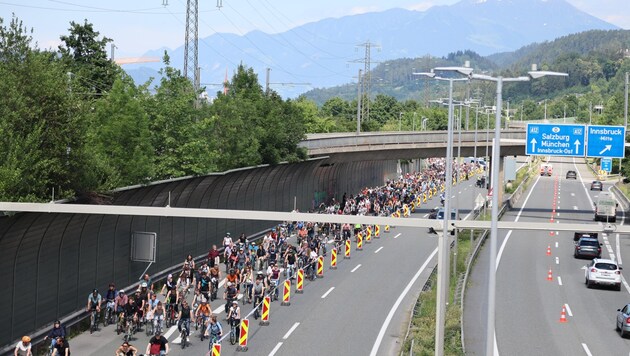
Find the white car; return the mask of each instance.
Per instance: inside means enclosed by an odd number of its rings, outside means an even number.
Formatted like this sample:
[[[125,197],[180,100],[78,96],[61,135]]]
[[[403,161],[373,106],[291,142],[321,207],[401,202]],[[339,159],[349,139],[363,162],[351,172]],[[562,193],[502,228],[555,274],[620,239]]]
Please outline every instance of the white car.
[[[592,260],[590,264],[586,266],[585,273],[585,283],[589,289],[596,284],[614,286],[617,291],[621,291],[621,272],[622,268],[617,265],[615,261],[607,259],[599,259],[597,258]]]

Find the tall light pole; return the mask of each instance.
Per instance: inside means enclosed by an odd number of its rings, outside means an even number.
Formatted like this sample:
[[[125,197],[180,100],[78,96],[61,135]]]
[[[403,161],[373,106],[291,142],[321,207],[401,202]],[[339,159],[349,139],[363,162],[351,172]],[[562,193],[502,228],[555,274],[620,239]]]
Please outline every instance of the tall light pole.
[[[438,236],[438,268],[437,277],[438,281],[437,290],[436,315],[435,355],[440,356],[444,355],[444,334],[446,310],[446,302],[448,295],[448,279],[449,275],[448,271],[449,265],[448,261],[449,257],[448,234],[449,221],[451,217],[451,196],[453,173],[453,83],[456,81],[468,81],[468,78],[445,78],[437,76],[433,71],[429,73],[414,73],[414,75],[420,75],[429,77],[438,80],[449,81],[449,87],[448,133],[446,157],[446,170],[445,179],[446,193],[443,226],[443,231]],[[464,72],[470,74],[472,73],[472,68],[458,68]],[[436,71],[445,70],[451,70],[454,68],[448,67],[435,68]]]
[[[497,100],[497,107],[495,119],[495,134],[493,150],[491,186],[493,190],[491,211],[490,252],[489,268],[488,289],[488,301],[486,345],[486,355],[494,355],[495,315],[496,275],[496,261],[498,233],[498,226],[497,222],[499,201],[498,196],[499,185],[500,155],[500,147],[502,92],[503,82],[518,82],[527,81],[547,76],[569,76],[565,73],[545,71],[538,71],[534,70],[528,72],[529,76],[524,76],[512,78],[504,78],[501,76],[493,77],[486,75],[471,74],[468,76],[472,79],[496,82],[497,86],[496,92]]]

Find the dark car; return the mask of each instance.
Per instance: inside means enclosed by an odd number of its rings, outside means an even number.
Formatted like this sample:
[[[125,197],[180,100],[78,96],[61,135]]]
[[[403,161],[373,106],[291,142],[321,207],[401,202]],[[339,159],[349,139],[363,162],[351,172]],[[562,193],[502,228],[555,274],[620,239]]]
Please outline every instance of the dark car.
[[[574,252],[574,257],[577,258],[584,257],[597,258],[601,258],[601,245],[598,239],[593,238],[589,237],[582,237],[575,243]]]
[[[429,216],[430,219],[444,220],[445,210],[444,208],[439,208],[436,212],[434,217]],[[450,220],[459,220],[459,218],[458,211],[455,209],[451,209],[451,215]],[[434,227],[429,227],[429,233],[436,234],[437,232],[432,228]],[[455,235],[455,230],[451,230],[451,235]]]
[[[577,175],[576,171],[570,170],[566,173],[566,179],[577,179]]]
[[[603,189],[603,185],[601,181],[596,181],[598,180],[594,181],[591,184],[590,190],[597,190],[602,191]]]

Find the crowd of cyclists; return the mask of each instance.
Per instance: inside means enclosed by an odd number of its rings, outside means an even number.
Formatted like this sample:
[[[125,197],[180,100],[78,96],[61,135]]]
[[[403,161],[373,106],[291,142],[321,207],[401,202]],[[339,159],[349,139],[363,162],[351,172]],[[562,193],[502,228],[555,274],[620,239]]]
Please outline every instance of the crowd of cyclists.
[[[315,279],[317,257],[327,255],[327,244],[334,243],[339,246],[363,228],[358,225],[294,221],[281,224],[271,229],[258,241],[249,241],[244,233],[234,239],[228,231],[222,242],[222,251],[215,245],[209,250],[207,258],[200,262],[195,262],[192,255],[188,255],[177,273],[169,274],[161,289],[157,291],[150,275],[144,274],[138,288],[128,294],[112,283],[102,296],[96,288],[88,295],[86,309],[90,314],[90,332],[96,332],[102,313],[104,325],[114,324],[119,335],[123,335],[123,343],[115,352],[116,356],[128,356],[137,355],[138,349],[129,343],[134,333],[144,330],[151,338],[145,350],[147,355],[166,355],[169,351],[168,341],[163,335],[165,328],[177,325],[183,347],[188,343],[193,324],[202,340],[208,338],[210,347],[224,337],[223,327],[209,304],[220,297],[224,300],[225,321],[230,328],[230,334],[239,335],[240,321],[242,317],[239,296],[244,304],[252,304],[252,312],[255,319],[260,318],[263,296],[269,295],[272,301],[278,299],[281,277],[292,282],[296,277],[296,270],[303,268],[306,279]],[[396,180],[387,181],[384,186],[364,189],[353,197],[344,193],[341,201],[332,199],[327,204],[323,203],[310,212],[334,214],[388,216],[428,191],[438,189],[445,181],[445,159],[427,159],[428,166],[423,172],[402,175]],[[50,349],[53,355],[69,355],[69,347],[64,329],[57,320],[48,336],[51,340]],[[30,355],[30,339],[26,335],[16,347],[15,355]],[[467,177],[474,166],[464,163],[459,166],[455,163],[455,172],[461,172]]]

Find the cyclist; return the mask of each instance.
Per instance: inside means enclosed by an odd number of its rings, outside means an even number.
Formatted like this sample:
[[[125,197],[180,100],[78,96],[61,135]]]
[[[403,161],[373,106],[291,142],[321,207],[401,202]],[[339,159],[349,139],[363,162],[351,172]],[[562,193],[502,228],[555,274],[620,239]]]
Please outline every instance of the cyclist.
[[[295,265],[296,261],[296,256],[294,248],[292,245],[289,245],[285,254],[285,263],[287,274],[287,278],[290,280],[294,278]]]
[[[195,270],[195,263],[193,259],[193,256],[189,254],[189,256],[188,254],[185,260],[185,263],[188,263],[189,267],[193,270]]]
[[[212,313],[211,307],[206,299],[202,299],[200,304],[197,308],[195,312],[195,316],[197,321],[201,320],[202,330],[207,325],[207,321]]]
[[[240,308],[238,304],[238,301],[234,300],[232,303],[232,307],[230,309],[228,313],[228,320],[231,326],[235,328],[236,335],[237,341],[240,336],[240,325],[241,317]]]
[[[165,317],[166,312],[164,306],[161,301],[158,301],[157,305],[153,311],[153,315],[154,331],[159,330],[157,329],[162,330],[164,329],[164,325],[163,325]]]
[[[114,319],[113,314],[116,313],[115,300],[118,294],[117,290],[116,292],[115,283],[111,282],[105,296],[105,300],[106,310],[109,310],[109,312],[106,311],[106,318],[108,317],[107,313],[110,313],[109,318]]]
[[[262,272],[258,271],[257,277],[252,288],[253,296],[253,300],[254,308],[258,309],[260,308],[259,304],[262,303],[263,295],[264,297],[265,286],[263,282],[264,277],[263,276]],[[257,310],[254,314],[255,319],[259,318],[258,317],[258,312]],[[258,277],[262,277],[263,278],[258,278]]]
[[[155,315],[155,310],[160,302],[157,300],[157,296],[156,294],[152,294],[147,304],[146,319],[148,323],[153,323],[151,324],[155,325],[154,321]]]
[[[209,349],[211,350],[214,343],[218,343],[222,335],[222,327],[220,323],[217,319],[217,315],[212,315],[205,331],[204,335],[209,337]]]
[[[51,345],[50,347],[51,349],[55,347],[57,337],[66,337],[66,332],[65,327],[61,326],[61,324],[59,320],[55,320],[52,329],[45,338],[44,341],[45,341],[50,338],[51,340]]]
[[[205,298],[207,301],[209,298],[210,288],[211,281],[212,283],[211,278],[206,272],[207,271],[201,271],[201,276],[198,282],[197,287],[198,289]]]
[[[70,348],[68,343],[66,339],[62,337],[58,337],[55,346],[53,350],[52,356],[69,356],[70,354]]]
[[[154,285],[150,276],[148,273],[145,273],[140,280],[141,284],[140,286],[142,286],[142,282],[146,283],[148,289],[152,294],[154,287]]]
[[[22,338],[17,344],[14,350],[14,356],[33,356],[31,348],[32,350],[31,338],[28,336],[23,336]]]
[[[278,299],[279,287],[280,270],[278,266],[273,262],[270,262],[270,265],[267,271],[267,274],[270,281],[271,288],[273,289],[274,297],[276,300]]]
[[[169,319],[169,323],[173,323],[174,320],[173,320],[172,316],[177,312],[178,308],[177,309],[178,301],[178,295],[177,291],[174,289],[169,292],[165,298],[166,309],[167,315],[172,319]]]
[[[227,232],[225,237],[223,239],[223,247],[225,248],[233,245],[233,243],[230,232]]]
[[[120,314],[123,310],[128,301],[128,297],[125,293],[125,291],[121,289],[114,300],[114,307],[117,314]]]
[[[236,288],[233,283],[227,281],[226,285],[226,289],[224,293],[224,299],[226,300],[225,309],[226,314],[227,314],[232,303],[232,301],[236,300],[238,292]]]
[[[115,356],[136,356],[138,351],[135,347],[131,345],[126,341],[121,345],[118,348],[115,352]]]
[[[209,273],[211,281],[211,287],[210,300],[212,301],[216,299],[217,299],[217,293],[219,285],[219,281],[221,280],[220,270],[218,264],[210,268]]]
[[[171,290],[176,288],[176,284],[174,280],[173,279],[173,275],[171,274],[169,274],[167,278],[166,283],[164,284],[160,293],[164,296]]]
[[[123,313],[121,313],[120,318],[121,331],[124,331],[129,323],[134,323],[132,324],[137,325],[138,321],[138,306],[133,297],[128,297],[128,303],[125,305]]]
[[[252,299],[253,274],[253,272],[250,265],[246,265],[242,273],[241,278],[243,282],[244,288],[244,299],[245,303],[251,303]]]
[[[216,245],[212,245],[211,249],[208,253],[207,260],[208,258],[208,263],[210,267],[214,267],[219,265],[219,260],[220,253],[218,250]]]
[[[178,318],[178,330],[180,333],[180,338],[181,336],[182,328],[185,328],[187,335],[190,335],[190,322],[193,315],[192,309],[191,309],[186,300],[183,300],[179,313]],[[187,336],[187,341],[189,341]],[[184,342],[184,340],[181,341]]]
[[[102,300],[102,298],[97,289],[93,289],[92,293],[89,294],[86,309],[87,311],[92,313],[91,318],[91,324],[97,323],[99,312],[100,314],[100,307]],[[94,331],[90,328],[90,334]]]
[[[267,266],[265,266],[266,262],[266,257],[267,253],[264,244],[260,244],[257,249],[256,252],[256,266],[255,266],[257,270],[261,270]]]
[[[238,289],[238,285],[240,281],[239,282],[238,275],[235,269],[233,268],[231,268],[228,273],[226,277],[226,282],[230,283]]]
[[[150,340],[148,344],[145,352],[146,356],[161,356],[169,354],[169,347],[167,339],[161,335],[161,331],[154,336]]]

